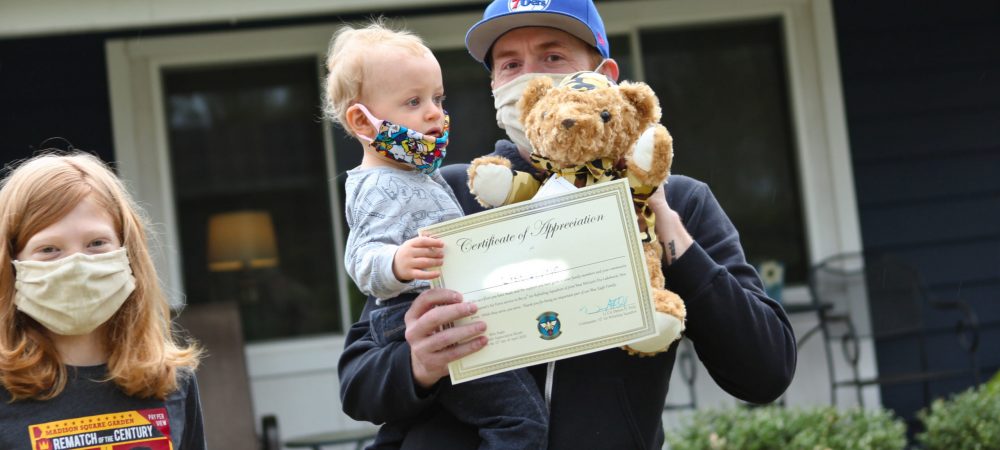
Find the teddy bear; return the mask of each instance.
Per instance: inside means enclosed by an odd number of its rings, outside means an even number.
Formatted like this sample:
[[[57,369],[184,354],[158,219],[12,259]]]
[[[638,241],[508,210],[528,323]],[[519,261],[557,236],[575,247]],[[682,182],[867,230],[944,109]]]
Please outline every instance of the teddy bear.
[[[633,199],[652,289],[658,335],[623,347],[630,355],[650,356],[667,350],[683,331],[686,312],[682,299],[675,293],[664,288],[665,279],[661,269],[662,246],[656,238],[653,213],[646,202],[654,190],[665,182],[669,174],[673,157],[672,138],[666,128],[659,124],[661,113],[658,99],[650,87],[642,82],[625,82],[617,85],[601,73],[580,72],[567,76],[557,87],[549,77],[540,77],[530,81],[518,103],[525,134],[532,147],[531,164],[540,171],[536,174],[512,170],[510,161],[500,156],[485,156],[474,159],[468,169],[468,185],[478,202],[488,208],[529,200],[550,176],[561,177],[578,187],[624,178],[628,179]]]

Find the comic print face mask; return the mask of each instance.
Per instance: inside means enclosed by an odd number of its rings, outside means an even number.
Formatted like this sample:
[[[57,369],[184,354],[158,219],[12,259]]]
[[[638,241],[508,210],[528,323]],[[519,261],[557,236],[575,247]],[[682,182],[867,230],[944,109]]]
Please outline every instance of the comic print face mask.
[[[450,119],[446,111],[444,115],[443,135],[439,138],[421,133],[398,124],[375,118],[364,105],[358,103],[359,108],[378,131],[374,138],[358,135],[361,139],[368,141],[370,146],[379,154],[389,159],[414,167],[419,171],[429,175],[440,167],[446,155],[446,148],[448,144]]]

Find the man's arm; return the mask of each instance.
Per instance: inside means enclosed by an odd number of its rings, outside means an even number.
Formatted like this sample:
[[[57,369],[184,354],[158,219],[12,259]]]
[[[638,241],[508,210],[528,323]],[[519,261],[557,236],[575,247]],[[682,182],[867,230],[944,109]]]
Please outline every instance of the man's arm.
[[[663,269],[668,288],[678,293],[685,302],[687,313],[686,334],[694,344],[699,357],[717,384],[730,394],[749,402],[766,403],[777,399],[791,382],[796,364],[796,345],[792,329],[780,305],[766,296],[755,270],[746,261],[737,231],[705,184],[685,177],[672,176],[667,187],[667,203],[678,211],[674,218],[667,212],[661,225],[661,214],[657,212],[657,234],[664,246],[665,253]],[[663,205],[656,205],[654,209],[662,209]]]
[[[434,402],[437,383],[448,374],[448,363],[479,350],[486,345],[485,324],[480,321],[443,329],[442,326],[476,313],[476,305],[462,302],[460,293],[445,289],[431,289],[423,292],[414,299],[405,314],[405,339],[381,339],[377,343],[371,332],[382,328],[372,326],[370,312],[376,305],[370,296],[361,317],[348,333],[338,367],[341,384],[341,400],[344,411],[353,418],[378,423],[415,418]],[[388,307],[413,298],[405,296],[381,302]]]
[[[348,332],[345,341],[345,347],[338,364],[342,407],[345,413],[354,419],[372,422],[376,424],[403,419],[417,415],[435,400],[431,392],[418,392],[412,380],[409,344],[403,340],[394,340],[383,346],[378,345],[371,335],[370,312],[375,306],[375,298],[369,297],[361,316]]]

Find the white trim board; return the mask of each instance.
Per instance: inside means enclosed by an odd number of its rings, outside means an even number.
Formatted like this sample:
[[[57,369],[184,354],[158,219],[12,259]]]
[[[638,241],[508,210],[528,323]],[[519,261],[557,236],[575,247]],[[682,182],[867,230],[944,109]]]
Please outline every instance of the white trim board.
[[[403,0],[225,0],[42,0],[4,0],[0,6],[0,38],[117,30],[133,28],[159,27],[216,23],[236,23],[242,21],[304,17],[317,15],[361,14],[375,12],[389,13],[393,10],[448,6],[470,3],[462,0],[422,0],[418,2]]]

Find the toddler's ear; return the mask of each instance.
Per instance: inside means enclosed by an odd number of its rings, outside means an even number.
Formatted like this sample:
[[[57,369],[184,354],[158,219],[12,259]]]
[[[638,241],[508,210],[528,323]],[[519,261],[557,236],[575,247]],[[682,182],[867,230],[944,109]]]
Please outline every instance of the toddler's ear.
[[[346,121],[343,125],[355,136],[364,136],[372,139],[375,136],[376,132],[374,125],[370,122],[358,104],[354,104],[347,109],[345,116]]]

